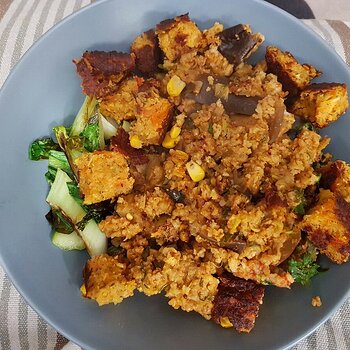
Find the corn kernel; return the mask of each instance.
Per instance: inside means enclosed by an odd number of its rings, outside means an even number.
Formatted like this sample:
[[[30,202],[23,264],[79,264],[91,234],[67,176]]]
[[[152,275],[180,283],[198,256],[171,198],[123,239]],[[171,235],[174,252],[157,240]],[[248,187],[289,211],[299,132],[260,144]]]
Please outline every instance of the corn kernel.
[[[185,88],[186,84],[186,83],[181,80],[177,75],[174,75],[169,81],[167,85],[167,91],[169,95],[175,97],[175,96],[179,96],[183,89]]]
[[[85,298],[86,294],[86,289],[85,284],[82,284],[81,288],[80,286],[80,291],[83,297],[84,296]]]
[[[173,126],[170,131],[169,134],[172,139],[177,139],[181,132],[181,128],[177,126]]]
[[[134,220],[133,219],[133,215],[131,213],[127,213],[126,215],[126,219],[130,221]]]
[[[179,135],[178,137],[174,139],[171,137],[169,132],[167,133],[166,133],[165,137],[162,143],[162,146],[168,149],[174,148],[177,143],[178,143],[180,139]]]
[[[220,325],[225,328],[229,328],[234,326],[233,325],[230,321],[228,317],[224,316],[226,317],[221,317],[220,320]]]
[[[204,179],[205,175],[205,173],[203,169],[200,165],[193,161],[191,161],[186,164],[186,168],[189,175],[194,182],[198,182]]]
[[[134,135],[130,137],[130,144],[133,148],[137,148],[138,149],[142,148],[142,142],[137,135]]]

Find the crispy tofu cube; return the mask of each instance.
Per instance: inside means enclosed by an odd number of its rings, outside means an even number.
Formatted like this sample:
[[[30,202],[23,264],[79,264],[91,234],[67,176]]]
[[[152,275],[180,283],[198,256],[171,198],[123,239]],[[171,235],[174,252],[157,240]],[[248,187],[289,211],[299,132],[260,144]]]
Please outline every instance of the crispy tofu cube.
[[[168,60],[174,61],[183,54],[184,54],[193,50],[198,50],[202,46],[204,41],[202,33],[198,28],[195,23],[190,20],[188,14],[178,16],[173,19],[168,19],[159,23],[156,28],[156,33],[158,37],[160,47]]]
[[[139,71],[145,74],[150,74],[154,73],[158,70],[158,66],[161,62],[161,52],[157,36],[155,35],[155,31],[152,29],[144,33],[136,38],[133,43],[131,47],[131,52],[135,53],[136,59],[136,66]]]
[[[300,91],[304,89],[310,82],[314,78],[321,74],[313,66],[306,64],[301,64],[297,62],[297,61],[291,53],[282,51],[276,47],[269,46],[266,50],[266,54],[265,57],[267,65],[268,72],[274,74],[278,77],[278,81],[282,84],[284,91],[288,91],[290,96],[296,95]]]
[[[303,90],[298,98],[293,104],[290,111],[295,114],[308,120],[313,123],[316,127],[323,128],[328,126],[332,122],[336,121],[341,115],[345,113],[349,105],[348,98],[347,88],[346,84],[334,83],[322,83],[318,84],[311,84],[304,90]]]
[[[350,204],[343,199],[339,194],[333,193],[329,190],[321,189],[318,202],[316,204],[304,217],[301,223],[301,229],[307,232],[308,237],[319,250],[333,261],[339,264],[347,262],[349,260],[350,252]]]
[[[320,186],[325,189],[329,189],[333,192],[338,194],[344,198],[348,202],[350,202],[350,166],[343,161],[338,160],[325,166],[316,170],[322,174],[320,182]]]
[[[84,284],[86,292],[84,290],[84,297],[95,300],[100,306],[111,303],[117,304],[126,298],[133,295],[136,287],[136,283],[135,280],[129,280],[126,276],[126,264],[119,262],[117,258],[105,255],[97,256],[89,260],[86,264],[83,272],[84,278]]]
[[[79,183],[80,189],[84,197],[84,204],[90,204],[95,203],[114,198],[122,194],[128,193],[133,189],[134,180],[129,173],[129,168],[125,157],[120,152],[106,151],[96,151],[92,153],[86,153],[75,160],[77,166],[80,180]]]
[[[153,89],[138,95],[139,108],[137,118],[135,122],[130,129],[130,140],[131,140],[136,138],[141,141],[141,146],[152,145],[161,145],[168,127],[171,123],[173,106],[167,99],[160,97],[157,91]]]
[[[100,100],[100,110],[103,115],[107,117],[111,117],[120,123],[124,120],[130,120],[135,119],[137,112],[137,103],[136,99],[139,89],[140,85],[142,85],[143,80],[137,77],[133,77],[124,81],[123,81],[115,94],[108,96]]]
[[[84,93],[89,96],[94,96],[98,98],[112,94],[118,89],[118,83],[130,73],[135,67],[135,58],[134,54],[121,53],[114,51],[109,52],[99,51],[86,51],[83,55],[81,59],[73,60],[76,65],[77,72],[82,80],[82,88]]]
[[[165,98],[160,97],[158,88],[157,81],[150,79],[146,81],[139,77],[134,77],[125,81],[121,84],[120,88],[116,94],[107,97],[101,100],[100,104],[101,112],[104,116],[109,116],[120,122],[124,120],[131,120],[136,119],[130,129],[130,143],[132,147],[139,148],[148,145],[161,145],[168,127],[171,124],[173,105]]]

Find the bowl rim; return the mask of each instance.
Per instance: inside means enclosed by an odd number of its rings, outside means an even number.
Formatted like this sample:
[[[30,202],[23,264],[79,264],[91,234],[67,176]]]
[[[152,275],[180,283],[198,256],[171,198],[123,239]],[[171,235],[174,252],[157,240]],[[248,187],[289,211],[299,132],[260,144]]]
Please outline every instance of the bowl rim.
[[[9,83],[17,70],[31,53],[56,30],[86,11],[90,11],[95,7],[102,6],[106,3],[119,1],[117,0],[99,0],[85,6],[70,14],[55,24],[30,46],[28,50],[24,53],[12,68],[9,73],[0,89],[0,100]],[[0,265],[8,276],[11,282],[21,296],[32,309],[52,327],[59,333],[71,341],[85,349],[93,349],[90,345],[77,338],[61,325],[57,324],[46,315],[44,310],[40,310],[40,305],[32,301],[30,295],[26,294],[19,285],[20,283],[2,256],[0,248]],[[330,43],[329,43],[302,21],[284,10],[268,2],[261,0],[237,0],[243,3],[250,2],[267,8],[271,11],[276,12],[309,33],[315,41],[326,50],[331,50],[338,64],[349,71],[350,68]],[[334,315],[350,296],[350,288],[344,294],[323,317],[320,318],[313,326],[309,327],[297,337],[288,343],[279,348],[279,350],[286,350],[296,344],[310,335],[323,324]]]

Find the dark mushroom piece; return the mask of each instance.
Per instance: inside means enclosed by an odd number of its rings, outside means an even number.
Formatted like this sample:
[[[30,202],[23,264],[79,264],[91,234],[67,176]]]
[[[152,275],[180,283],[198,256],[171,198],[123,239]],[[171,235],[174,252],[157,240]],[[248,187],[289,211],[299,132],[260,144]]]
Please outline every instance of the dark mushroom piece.
[[[270,117],[269,124],[269,144],[273,143],[277,140],[280,135],[283,125],[284,119],[285,107],[283,101],[284,100],[276,100],[275,105],[275,110],[274,115]]]
[[[185,196],[182,191],[177,190],[175,189],[171,189],[165,188],[164,190],[175,203],[184,203],[185,199]]]
[[[215,245],[221,248],[229,249],[237,253],[241,253],[243,251],[247,244],[245,241],[236,240],[228,241],[222,241],[218,242],[218,241],[214,239],[209,237],[203,233],[199,231],[198,235],[202,238]]]
[[[239,24],[238,25],[228,28],[223,31],[219,34],[220,40],[221,38],[221,43],[218,48],[220,53],[232,64],[236,66],[238,65],[250,56],[260,45],[264,40],[264,36],[259,33],[252,34],[250,27],[251,26]]]
[[[196,82],[188,84],[181,97],[193,100],[200,105],[204,104],[207,105],[214,103],[219,99],[221,100],[227,114],[232,115],[236,115],[238,114],[250,116],[254,114],[259,101],[261,98],[257,96],[246,96],[229,93],[227,83],[228,85],[228,80],[221,77],[215,77],[212,85],[209,84],[208,79],[208,75],[201,75],[196,80],[202,82],[200,90],[196,90],[197,86]],[[227,88],[227,95],[223,91],[226,86]]]

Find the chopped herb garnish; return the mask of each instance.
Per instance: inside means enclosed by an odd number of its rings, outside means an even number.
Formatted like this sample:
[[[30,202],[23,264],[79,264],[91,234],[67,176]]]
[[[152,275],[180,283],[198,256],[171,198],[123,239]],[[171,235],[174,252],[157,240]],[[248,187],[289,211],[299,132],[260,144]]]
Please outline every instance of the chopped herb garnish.
[[[307,285],[310,284],[311,278],[317,275],[321,272],[327,271],[321,267],[315,262],[315,258],[313,254],[307,251],[302,257],[300,261],[298,260],[290,259],[288,262],[288,270],[296,282],[297,282],[303,285]]]

